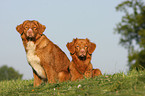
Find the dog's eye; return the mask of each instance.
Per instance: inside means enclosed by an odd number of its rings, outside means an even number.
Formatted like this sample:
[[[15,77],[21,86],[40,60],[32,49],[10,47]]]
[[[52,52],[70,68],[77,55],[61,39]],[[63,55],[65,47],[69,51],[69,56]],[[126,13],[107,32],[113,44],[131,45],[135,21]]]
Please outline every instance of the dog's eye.
[[[88,46],[85,46],[86,49]]]
[[[33,27],[34,31],[36,28],[37,27]]]
[[[26,30],[29,28],[27,27],[23,28]]]
[[[78,48],[80,46],[75,46]]]

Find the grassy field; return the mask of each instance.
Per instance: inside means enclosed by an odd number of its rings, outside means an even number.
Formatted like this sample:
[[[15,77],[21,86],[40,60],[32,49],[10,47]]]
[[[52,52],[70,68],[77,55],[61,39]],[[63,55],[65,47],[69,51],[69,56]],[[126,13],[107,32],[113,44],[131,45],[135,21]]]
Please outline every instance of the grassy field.
[[[145,71],[141,71],[139,72],[135,71],[131,71],[126,75],[123,73],[119,73],[112,75],[104,75],[90,79],[86,79],[78,81],[71,82],[71,81],[61,83],[53,84],[42,84],[41,86],[34,88],[33,85],[33,80],[24,80],[8,81],[4,81],[0,82],[0,96],[110,96],[114,95],[127,96],[145,96]]]

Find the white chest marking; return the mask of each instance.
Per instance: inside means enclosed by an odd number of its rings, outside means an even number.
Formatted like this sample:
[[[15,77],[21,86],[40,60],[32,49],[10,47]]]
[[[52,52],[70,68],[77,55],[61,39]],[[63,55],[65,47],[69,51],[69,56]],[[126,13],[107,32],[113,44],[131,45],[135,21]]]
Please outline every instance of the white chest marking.
[[[46,78],[44,70],[40,64],[40,58],[35,54],[35,50],[36,46],[34,43],[35,42],[29,41],[27,44],[27,48],[26,46],[27,50],[27,58],[28,62],[30,65],[37,73],[41,78]]]

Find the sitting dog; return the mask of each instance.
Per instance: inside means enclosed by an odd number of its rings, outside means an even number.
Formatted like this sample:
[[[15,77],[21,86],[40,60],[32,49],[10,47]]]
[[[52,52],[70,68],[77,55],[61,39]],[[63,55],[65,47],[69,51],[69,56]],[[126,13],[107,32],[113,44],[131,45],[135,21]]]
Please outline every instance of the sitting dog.
[[[92,77],[96,76],[101,75],[101,71],[98,69],[93,69],[93,67],[91,63],[91,58],[92,54],[94,51],[96,47],[96,44],[95,44],[91,42],[90,41],[90,40],[86,38],[87,39],[79,39],[75,38],[77,39],[73,39],[73,41],[69,43],[66,44],[68,45],[66,45],[68,49],[69,50],[72,57],[72,60],[69,67],[71,76],[71,81],[77,80],[78,79],[82,79],[84,76],[88,78],[88,77]]]
[[[54,82],[59,81],[61,82],[69,79],[70,77],[70,75],[68,71],[69,64],[70,62],[68,58],[64,52],[56,45],[46,37],[43,33],[44,32],[46,27],[38,22],[39,21],[32,20],[34,21],[26,20],[21,24],[16,27],[16,30],[20,33],[23,43],[25,49],[28,62],[31,67],[32,67],[34,79],[34,87],[37,86],[39,86],[42,82],[43,81],[47,81],[50,83],[56,83]]]

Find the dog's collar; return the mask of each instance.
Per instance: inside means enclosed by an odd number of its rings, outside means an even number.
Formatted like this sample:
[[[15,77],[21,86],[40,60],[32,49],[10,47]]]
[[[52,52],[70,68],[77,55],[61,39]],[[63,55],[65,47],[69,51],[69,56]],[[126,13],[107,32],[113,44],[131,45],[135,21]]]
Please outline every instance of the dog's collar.
[[[73,55],[76,54],[74,53],[76,52],[72,53],[69,54]]]
[[[91,56],[93,55],[91,54],[87,53]]]
[[[21,34],[21,37],[24,33],[23,31]]]

